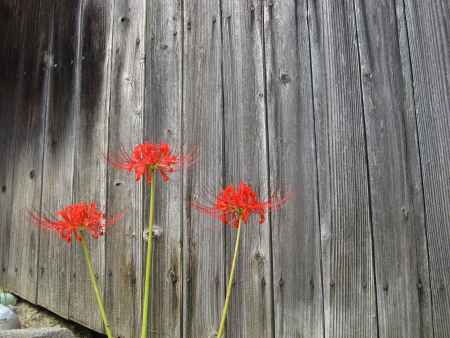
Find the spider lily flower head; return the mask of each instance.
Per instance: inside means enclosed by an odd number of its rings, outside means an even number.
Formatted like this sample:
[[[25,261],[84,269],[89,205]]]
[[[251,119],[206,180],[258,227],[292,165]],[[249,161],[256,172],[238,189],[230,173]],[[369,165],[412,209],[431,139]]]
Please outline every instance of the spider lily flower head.
[[[259,218],[259,224],[263,224],[266,219],[266,212],[269,210],[275,210],[280,208],[288,201],[289,197],[277,198],[273,197],[265,201],[261,201],[254,190],[247,183],[241,182],[237,188],[230,184],[220,191],[212,205],[208,205],[196,202],[193,202],[193,207],[202,212],[220,220],[223,224],[230,225],[234,228],[239,228],[240,222],[247,224],[251,215],[256,214]]]
[[[118,154],[108,160],[113,167],[125,170],[129,172],[134,172],[136,181],[140,181],[142,177],[146,178],[148,184],[151,184],[153,173],[158,172],[166,183],[169,179],[169,174],[173,173],[179,170],[183,167],[192,165],[196,160],[195,151],[184,156],[173,154],[170,145],[164,143],[156,144],[145,142],[136,146],[135,146],[130,155],[122,148]]]
[[[117,215],[111,218],[107,219],[104,213],[98,210],[95,202],[91,203],[81,202],[80,203],[69,205],[63,209],[55,212],[56,219],[52,219],[46,216],[40,216],[36,213],[30,212],[32,222],[41,227],[51,230],[56,231],[62,239],[66,241],[70,244],[73,236],[78,241],[82,241],[81,233],[79,232],[83,231],[89,234],[95,239],[97,239],[104,235],[106,227],[119,221],[122,217],[123,213]]]

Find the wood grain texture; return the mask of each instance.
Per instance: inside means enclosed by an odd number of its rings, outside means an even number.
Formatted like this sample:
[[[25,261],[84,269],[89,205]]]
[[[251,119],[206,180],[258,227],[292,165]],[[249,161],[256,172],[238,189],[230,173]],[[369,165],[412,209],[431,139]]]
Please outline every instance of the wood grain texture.
[[[24,208],[51,213],[76,200],[94,200],[111,215],[125,210],[125,219],[108,230],[105,238],[90,245],[115,336],[139,337],[145,248],[142,233],[148,221],[148,191],[143,182],[135,183],[133,176],[106,165],[103,154],[115,155],[122,146],[128,151],[143,140],[171,143],[175,152],[187,152],[197,147],[201,156],[195,166],[173,175],[167,185],[158,178],[156,221],[161,230],[156,237],[155,270],[150,337],[213,338],[219,323],[235,240],[235,231],[190,208],[193,199],[212,199],[223,185],[248,180],[264,199],[273,192],[295,192],[289,205],[273,214],[265,224],[258,225],[255,218],[245,227],[225,337],[274,338],[449,338],[450,284],[450,225],[449,221],[450,143],[450,59],[449,4],[444,0],[246,0],[101,0],[52,1],[0,0],[0,167],[0,283],[30,301],[98,331],[103,331],[78,246],[69,247],[54,234],[29,225]]]
[[[135,183],[134,177],[123,171],[111,167],[108,169],[107,206],[108,214],[125,211],[125,217],[117,226],[111,227],[106,237],[106,260],[105,264],[107,273],[105,301],[114,334],[121,337],[137,337],[139,329],[142,295],[142,273],[143,245],[142,234],[144,221],[143,216],[143,194],[142,183]],[[109,154],[112,156],[118,152],[122,145],[126,151],[131,151],[135,145],[143,141],[144,86],[145,42],[144,38],[145,22],[145,9],[144,2],[136,0],[125,1],[115,1],[113,13],[113,46],[111,78],[111,93],[109,127]]]
[[[183,151],[182,142],[182,1],[176,0],[158,0],[147,2],[146,11],[146,45],[144,139],[154,143],[167,142],[175,154]],[[152,337],[162,336],[177,337],[181,335],[182,315],[182,213],[182,191],[183,181],[181,173],[171,175],[169,182],[165,183],[159,175],[156,179],[155,224],[161,228],[160,236],[155,236],[153,258],[153,287],[151,303],[150,328]],[[146,185],[144,203],[145,208],[144,216],[146,227],[148,223],[150,187]],[[146,256],[146,250],[142,250],[142,256]]]
[[[75,120],[74,202],[82,201],[95,202],[100,210],[106,210],[106,188],[107,164],[104,157],[107,153],[110,86],[110,72],[112,16],[112,3],[99,0],[84,0],[82,3],[80,29],[80,44],[78,48],[78,59],[79,103],[79,111]],[[72,245],[72,262],[70,280],[69,318],[95,330],[102,331],[102,324],[98,311],[94,293],[91,287],[84,256],[80,245]],[[103,237],[97,240],[86,237],[90,250],[100,289],[103,290],[105,279],[105,242]]]
[[[401,54],[399,40],[395,4],[391,1],[378,2],[359,0],[355,2],[361,65],[361,73],[368,151],[374,243],[380,337],[432,337],[431,318],[431,305],[428,270],[428,265],[419,151],[417,141],[416,124],[410,77],[403,75]]]
[[[280,0],[265,5],[264,11],[267,89],[267,102],[269,129],[270,176],[272,189],[280,190],[281,194],[293,193],[293,197],[283,209],[272,214],[273,285],[274,293],[275,337],[300,337],[323,338],[323,300],[321,270],[321,258],[317,176],[313,104],[308,22],[307,21],[307,1],[288,1]]]
[[[224,99],[225,163],[225,184],[238,184],[242,180],[252,185],[262,199],[268,197],[268,163],[266,123],[264,60],[263,14],[262,1],[224,0],[222,4],[223,59]],[[270,245],[270,222],[259,225],[256,218],[252,218],[250,224],[244,225],[239,259],[235,278],[234,289],[227,320],[226,338],[238,337],[259,338],[273,337],[271,256]],[[235,228],[226,227],[226,267],[227,275],[230,268],[236,236]]]
[[[360,83],[360,70],[354,9],[352,1],[325,1],[309,2],[311,13],[311,39],[314,92],[314,101],[319,149],[318,153],[320,196],[324,297],[325,337],[377,337],[376,298],[374,287],[373,255],[367,169],[367,157],[365,143],[362,98]]]
[[[19,68],[16,79],[15,108],[14,107],[15,125],[14,129],[16,144],[13,158],[14,168],[14,180],[11,187],[12,192],[11,227],[9,255],[8,284],[10,289],[24,298],[36,301],[37,271],[38,258],[39,228],[31,223],[27,210],[32,210],[39,213],[41,205],[42,168],[49,74],[48,55],[50,23],[48,13],[49,1],[38,1],[34,2],[25,2],[21,9],[22,26],[20,35],[20,43]],[[37,37],[35,31],[40,31]]]
[[[7,160],[14,156],[15,139],[14,132],[14,107],[16,103],[14,99],[16,88],[16,80],[19,63],[19,40],[14,38],[13,32],[18,32],[21,24],[21,18],[18,14],[20,8],[15,0],[4,1],[0,5],[0,14],[2,19],[0,22],[0,57],[2,61],[0,64],[0,124],[2,131],[0,134],[0,151]],[[12,203],[11,205],[13,175],[14,171],[14,161],[0,161],[0,269],[0,287],[7,287],[8,281],[9,249],[11,243],[10,239]]]
[[[224,228],[220,222],[191,208],[191,201],[196,200],[204,201],[213,198],[223,185],[223,139],[224,135],[223,124],[222,57],[221,10],[219,1],[203,0],[190,0],[184,2],[184,25],[183,110],[184,124],[183,128],[184,142],[188,147],[198,147],[199,158],[193,169],[185,171],[184,180],[184,198],[186,202],[183,211],[184,252],[183,291],[183,337],[213,337],[218,327],[224,300],[225,288],[224,274],[225,270],[225,245]]]
[[[450,9],[448,1],[426,1],[404,0],[414,85],[414,93],[422,170],[426,220],[430,261],[430,270],[432,297],[432,307],[434,330],[434,337],[450,337],[450,324],[447,320],[450,312],[450,291],[448,286],[450,282],[450,271],[448,267],[450,256],[450,197],[448,189],[448,182],[450,182],[450,153],[448,145],[450,141],[450,80],[449,76],[450,64],[450,28],[448,24],[450,17]]]
[[[419,278],[417,286],[419,290],[419,306],[421,310],[421,327],[423,336],[434,337],[432,306],[431,288],[430,284],[429,261],[430,256],[426,225],[426,215],[424,203],[423,176],[420,162],[419,167],[414,170],[419,170],[420,176],[420,182],[415,182],[414,205],[414,214],[416,218],[415,224],[420,228],[416,230],[417,234],[416,243],[418,251],[423,252],[424,248],[427,250],[427,256],[423,262],[418,261],[417,273]],[[404,103],[406,112],[405,119],[407,127],[410,131],[407,135],[408,145],[412,149],[412,142],[410,141],[413,134],[412,128],[416,127],[415,137],[416,151],[419,155],[419,161],[421,161],[417,126],[417,122],[414,92],[414,86],[410,51],[408,37],[408,32],[405,13],[404,2],[402,1],[396,3],[399,43],[403,74],[403,80],[405,84],[405,90]],[[421,230],[425,225],[425,239],[421,232]],[[411,169],[415,164],[412,156]],[[421,257],[420,252],[417,257]],[[421,194],[419,192],[421,186]]]
[[[62,1],[54,4],[50,13],[51,18],[50,77],[46,134],[45,138],[42,197],[42,206],[44,214],[52,214],[57,211],[72,203],[73,185],[74,151],[74,121],[78,105],[76,77],[76,61],[78,41],[78,30],[81,1]],[[57,234],[41,228],[39,243],[39,261],[38,292],[37,299],[38,303],[63,317],[67,318],[69,311],[69,276],[71,268],[71,250],[67,243],[59,238]]]

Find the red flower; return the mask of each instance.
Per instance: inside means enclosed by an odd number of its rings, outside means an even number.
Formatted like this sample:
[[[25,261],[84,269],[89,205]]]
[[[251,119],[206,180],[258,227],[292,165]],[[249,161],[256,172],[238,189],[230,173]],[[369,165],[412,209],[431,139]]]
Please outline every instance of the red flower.
[[[72,235],[74,235],[76,240],[81,241],[80,231],[85,231],[90,234],[93,238],[97,239],[103,235],[106,227],[115,223],[122,217],[122,213],[110,219],[106,219],[105,214],[101,212],[97,209],[96,203],[89,203],[81,202],[81,203],[70,205],[54,214],[60,218],[59,220],[52,220],[47,217],[41,217],[35,213],[30,213],[32,221],[39,226],[48,229],[56,231],[60,236],[64,240],[71,244]]]
[[[109,162],[115,167],[130,172],[134,171],[137,182],[144,176],[145,176],[149,185],[152,179],[152,172],[159,172],[165,182],[169,181],[169,174],[173,173],[182,167],[192,164],[195,159],[194,152],[185,156],[171,154],[170,145],[162,143],[163,144],[154,144],[145,142],[138,145],[132,150],[131,157],[123,148],[114,159],[109,158]]]
[[[280,208],[287,202],[288,198],[286,197],[277,199],[273,198],[266,201],[260,201],[257,196],[257,195],[248,184],[241,182],[239,186],[236,188],[231,185],[229,185],[219,193],[215,201],[212,206],[208,206],[195,202],[193,203],[193,207],[205,213],[218,218],[223,224],[231,224],[233,228],[238,228],[240,220],[244,223],[248,223],[249,217],[253,214],[259,215],[259,223],[261,224],[265,222],[265,215],[267,210]]]

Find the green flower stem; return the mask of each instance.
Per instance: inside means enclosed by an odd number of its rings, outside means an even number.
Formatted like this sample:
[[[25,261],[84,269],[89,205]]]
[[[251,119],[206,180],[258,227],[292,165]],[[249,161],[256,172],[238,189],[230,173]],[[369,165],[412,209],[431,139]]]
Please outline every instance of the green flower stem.
[[[233,287],[235,271],[237,263],[237,259],[239,255],[240,236],[241,232],[241,219],[239,219],[239,224],[236,241],[234,255],[232,263],[231,270],[227,287],[225,302],[224,306],[221,320],[219,328],[217,334],[217,338],[221,338],[224,333],[226,320],[229,304],[231,297]]]
[[[81,242],[80,240],[81,245],[86,261],[88,269],[90,280],[95,292],[97,302],[100,313],[104,326],[105,331],[108,338],[113,338],[110,325],[108,321],[100,291],[98,287],[93,267],[92,258],[89,251],[86,241],[82,234],[80,232]]]
[[[142,317],[141,338],[147,338],[148,327],[149,307],[151,296],[151,275],[152,267],[153,245],[153,235],[154,213],[155,187],[155,182],[156,178],[153,171],[151,171],[151,178],[152,176],[150,187],[151,185],[150,198],[150,210],[148,228],[147,248],[146,263],[145,285],[144,292],[143,314]]]

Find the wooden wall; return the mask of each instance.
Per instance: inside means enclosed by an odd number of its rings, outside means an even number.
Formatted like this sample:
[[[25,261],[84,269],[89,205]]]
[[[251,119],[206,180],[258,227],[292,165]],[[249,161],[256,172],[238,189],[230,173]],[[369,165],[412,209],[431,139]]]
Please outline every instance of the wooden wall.
[[[127,217],[103,238],[90,244],[115,335],[132,338],[138,335],[142,294],[144,245],[142,237],[148,214],[148,188],[105,164],[104,155],[123,146],[129,148],[145,139],[170,142],[177,152],[196,146],[201,154],[195,167],[175,175],[169,185],[158,184],[156,224],[163,229],[156,242],[154,294],[151,319],[152,337],[204,338],[214,336],[222,309],[235,232],[192,210],[190,201],[225,184],[248,180],[262,196],[290,190],[297,196],[284,209],[272,215],[264,225],[246,225],[227,329],[228,338],[450,338],[450,4],[443,0],[0,0],[0,284],[30,301],[100,332],[102,328],[78,246],[69,247],[53,234],[30,225],[25,210],[54,211],[73,201],[95,200],[111,214],[127,208]]]

